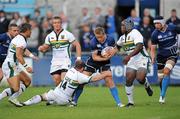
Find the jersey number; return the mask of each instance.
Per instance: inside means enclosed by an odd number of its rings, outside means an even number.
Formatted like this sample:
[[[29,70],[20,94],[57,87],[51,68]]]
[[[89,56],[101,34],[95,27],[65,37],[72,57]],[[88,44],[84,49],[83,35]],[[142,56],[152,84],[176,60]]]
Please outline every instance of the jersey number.
[[[60,86],[61,89],[62,87],[64,91],[66,88],[67,82],[65,81],[66,82],[63,81]]]

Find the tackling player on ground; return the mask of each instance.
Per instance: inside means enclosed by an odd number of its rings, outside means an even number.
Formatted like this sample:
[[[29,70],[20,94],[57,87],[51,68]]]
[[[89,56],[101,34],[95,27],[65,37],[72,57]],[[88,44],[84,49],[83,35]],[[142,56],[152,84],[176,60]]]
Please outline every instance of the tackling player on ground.
[[[69,105],[71,103],[72,97],[75,91],[81,83],[82,84],[97,81],[106,77],[113,75],[111,73],[107,71],[103,74],[99,74],[92,76],[88,76],[82,73],[84,69],[84,63],[80,60],[75,62],[75,67],[68,70],[64,78],[58,86],[53,90],[51,90],[46,93],[39,95],[37,95],[35,96],[23,103],[25,106],[29,105],[36,104],[42,101],[46,101],[48,102],[47,104],[67,105]]]
[[[153,65],[155,63],[156,49],[158,45],[157,58],[158,72],[158,76],[159,78],[161,91],[160,94],[159,102],[163,104],[164,102],[165,104],[165,99],[166,91],[170,82],[170,74],[177,61],[178,57],[178,52],[177,37],[177,33],[180,33],[180,28],[172,24],[166,25],[164,20],[163,17],[159,16],[154,20],[155,28],[156,28],[152,34],[152,38],[151,55]]]
[[[62,21],[60,17],[56,16],[52,19],[53,31],[49,34],[47,35],[45,40],[45,44],[44,44],[37,49],[42,52],[46,52],[51,46],[53,50],[53,51],[51,63],[50,74],[51,74],[56,86],[60,83],[61,79],[63,79],[67,71],[71,66],[70,48],[71,43],[76,49],[77,56],[77,60],[81,60],[81,47],[79,43],[75,38],[73,34],[62,28]]]
[[[30,57],[36,60],[38,60],[38,58],[33,55],[26,47],[27,47],[27,38],[29,38],[31,34],[31,25],[26,23],[20,27],[20,34],[13,38],[10,44],[8,51],[7,56],[2,66],[2,71],[3,69],[4,76],[7,80],[9,84],[10,88],[6,88],[0,95],[0,100],[8,96],[10,96],[8,100],[16,106],[18,106],[20,107],[24,105],[20,104],[18,100],[17,99],[22,92],[24,92],[26,88],[30,85],[31,81],[31,78],[19,67],[19,63],[24,66],[24,67],[28,73],[33,73],[33,71],[31,67],[26,63],[23,56],[25,55]]]

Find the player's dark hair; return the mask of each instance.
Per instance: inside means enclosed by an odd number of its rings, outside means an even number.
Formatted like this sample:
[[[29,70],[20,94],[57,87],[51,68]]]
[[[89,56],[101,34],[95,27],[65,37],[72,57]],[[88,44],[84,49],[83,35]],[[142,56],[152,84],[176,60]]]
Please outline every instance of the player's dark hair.
[[[62,21],[61,17],[57,16],[55,16],[54,15],[53,20],[57,19],[60,20],[61,23]]]
[[[96,27],[94,31],[94,33],[99,35],[104,34],[105,34],[105,31],[103,27]]]
[[[176,9],[172,9],[171,12],[176,12]]]
[[[13,23],[8,25],[8,29],[11,29],[11,27],[18,27],[18,25]]]
[[[31,30],[31,25],[27,23],[25,23],[20,26],[20,31],[21,33],[25,33],[26,31]]]
[[[74,68],[79,69],[80,69],[85,67],[85,63],[82,61],[81,60],[77,60],[75,63],[75,64]]]

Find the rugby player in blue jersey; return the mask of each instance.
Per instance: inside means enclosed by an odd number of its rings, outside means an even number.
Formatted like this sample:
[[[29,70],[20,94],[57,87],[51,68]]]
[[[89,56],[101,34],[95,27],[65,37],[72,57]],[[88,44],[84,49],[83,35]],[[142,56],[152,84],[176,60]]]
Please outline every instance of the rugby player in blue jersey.
[[[105,34],[104,28],[100,27],[96,27],[94,31],[95,37],[94,36],[91,40],[91,43],[92,55],[87,59],[86,64],[85,71],[83,73],[90,76],[91,75],[97,72],[97,70],[102,74],[108,71],[109,72],[111,73],[110,65],[110,58],[115,54],[112,52],[110,50],[107,56],[102,56],[102,50],[107,47],[113,47],[115,46],[115,42],[114,38],[110,37],[110,36]],[[104,79],[107,86],[109,87],[111,94],[113,97],[117,105],[117,106],[121,107],[125,106],[121,103],[119,96],[118,95],[118,91],[114,83],[112,76],[108,77],[107,77]],[[73,104],[76,104],[79,97],[83,90],[83,85],[81,85],[75,93]]]
[[[3,77],[2,66],[3,63],[7,55],[8,48],[11,41],[11,39],[13,39],[17,34],[18,36],[19,31],[18,26],[15,24],[10,24],[8,28],[8,32],[6,33],[4,33],[0,34],[0,81],[1,81]]]
[[[165,99],[166,91],[170,82],[170,74],[177,61],[178,55],[177,37],[177,34],[180,33],[180,28],[172,24],[167,25],[166,26],[165,21],[161,15],[154,20],[155,28],[157,28],[153,31],[152,36],[152,40],[151,53],[152,63],[155,63],[156,52],[155,52],[158,45],[157,56],[158,74],[159,79],[160,83],[160,88],[161,88],[159,101],[161,104],[165,103]]]

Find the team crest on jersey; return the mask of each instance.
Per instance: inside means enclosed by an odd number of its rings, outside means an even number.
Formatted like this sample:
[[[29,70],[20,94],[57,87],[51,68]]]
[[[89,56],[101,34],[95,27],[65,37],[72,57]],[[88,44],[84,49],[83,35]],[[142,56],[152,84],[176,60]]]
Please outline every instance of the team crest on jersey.
[[[161,39],[162,37],[162,35],[158,35],[158,39]]]
[[[66,37],[63,35],[61,35],[61,39],[64,39]]]

